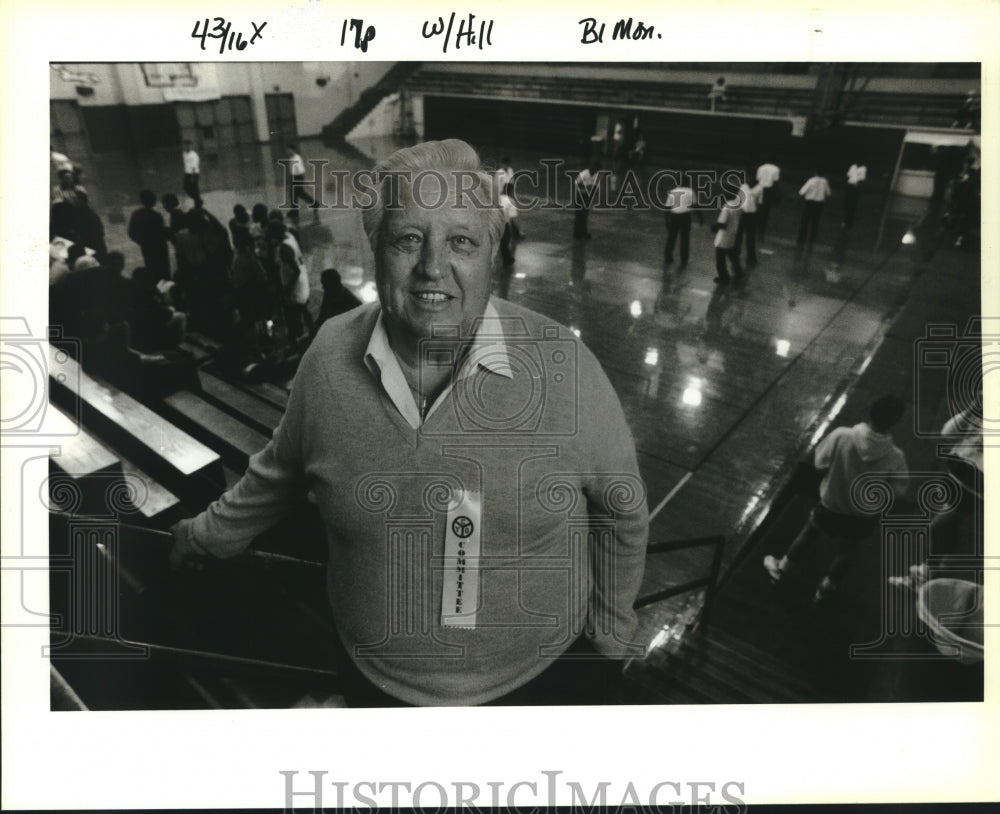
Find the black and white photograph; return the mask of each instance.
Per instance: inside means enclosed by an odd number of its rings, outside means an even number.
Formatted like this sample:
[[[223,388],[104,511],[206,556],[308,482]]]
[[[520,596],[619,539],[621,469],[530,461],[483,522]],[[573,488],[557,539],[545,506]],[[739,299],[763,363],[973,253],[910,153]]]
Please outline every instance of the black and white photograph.
[[[996,716],[996,550],[988,491],[999,423],[996,249],[996,8],[974,4],[951,20],[928,4],[895,34],[884,28],[897,11],[790,15],[766,9],[791,42],[745,42],[729,19],[715,43],[709,31],[728,6],[697,10],[704,48],[678,42],[679,21],[664,9],[535,9],[536,31],[517,43],[533,12],[496,5],[473,9],[342,9],[313,4],[128,12],[107,33],[108,49],[57,34],[29,59],[30,114],[4,120],[3,247],[4,744],[9,808],[264,807],[268,808],[600,806],[649,810],[784,803],[990,802],[1000,793],[986,768]],[[96,778],[71,793],[44,785],[40,743],[70,758],[72,778]],[[115,39],[144,19],[170,36],[147,49]],[[14,18],[25,37],[55,24],[37,12]],[[192,778],[144,797],[179,769]],[[950,30],[922,52],[918,33]]]

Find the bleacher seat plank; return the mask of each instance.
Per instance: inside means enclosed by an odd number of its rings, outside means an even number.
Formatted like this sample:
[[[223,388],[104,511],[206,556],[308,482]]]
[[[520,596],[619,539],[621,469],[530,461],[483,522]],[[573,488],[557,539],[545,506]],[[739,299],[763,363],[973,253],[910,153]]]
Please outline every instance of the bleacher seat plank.
[[[199,371],[198,375],[204,397],[221,409],[233,415],[262,433],[269,434],[277,427],[284,412],[276,406],[259,398],[228,382],[204,371]]]
[[[49,345],[50,369],[62,369],[60,379],[50,378],[50,395],[56,402],[61,401],[71,409],[80,405],[85,426],[113,449],[125,452],[128,458],[137,462],[168,489],[184,497],[200,500],[206,495],[217,496],[223,487],[220,456],[210,448],[117,388],[85,373],[73,358],[56,361],[58,349]]]
[[[143,481],[146,486],[146,499],[138,508],[142,515],[148,519],[163,522],[168,518],[173,518],[175,512],[180,510],[180,499],[165,487],[127,459],[121,458],[121,467],[124,474],[130,475]]]
[[[46,414],[46,428],[61,436],[59,442],[60,452],[51,454],[51,460],[60,471],[74,479],[100,473],[120,471],[120,458],[77,424],[62,411],[53,405],[49,405],[50,412]]]
[[[168,396],[162,401],[179,422],[187,426],[191,432],[202,438],[205,442],[222,451],[230,464],[242,469],[246,467],[246,459],[263,449],[269,438],[190,391],[182,390]]]
[[[51,455],[52,464],[61,472],[75,479],[116,474],[141,480],[145,486],[145,500],[135,508],[146,518],[163,522],[180,504],[178,497],[129,460],[109,448],[81,427],[55,405],[50,405],[45,425],[53,432],[65,437],[60,439],[60,453]]]

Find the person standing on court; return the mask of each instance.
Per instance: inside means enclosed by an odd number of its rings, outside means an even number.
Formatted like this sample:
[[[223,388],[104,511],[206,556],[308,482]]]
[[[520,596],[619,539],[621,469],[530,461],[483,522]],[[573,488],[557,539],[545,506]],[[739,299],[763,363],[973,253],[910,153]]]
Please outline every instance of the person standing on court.
[[[575,211],[573,237],[577,239],[591,239],[588,227],[588,218],[595,194],[595,189],[600,171],[600,163],[592,162],[588,167],[579,172],[574,181],[574,199]]]
[[[856,162],[847,169],[847,183],[845,191],[844,216],[843,223],[844,229],[851,229],[854,224],[862,187],[867,178],[867,167],[863,164]]]
[[[743,279],[743,272],[736,247],[736,237],[741,219],[741,202],[738,196],[724,202],[717,221],[712,227],[715,232],[714,244],[715,248],[717,276],[712,280],[718,285],[725,285],[731,281],[727,266],[727,259],[732,265],[735,278],[738,285]]]
[[[319,217],[315,199],[306,191],[305,164],[301,156],[297,151],[297,147],[293,143],[286,146],[289,162],[288,169],[291,174],[289,193],[286,198],[297,212],[300,198],[306,201],[314,211],[314,220],[318,221]]]
[[[692,210],[698,214],[699,223],[703,222],[701,211],[694,206],[694,194],[687,175],[683,173],[679,180],[679,185],[670,190],[666,200],[665,215],[667,234],[664,259],[665,265],[672,265],[674,258],[674,249],[679,238],[680,246],[680,269],[686,268],[689,259],[690,233]]]
[[[196,208],[201,208],[202,200],[200,193],[200,156],[195,150],[193,144],[190,140],[185,140],[183,154],[184,179],[183,186],[184,191],[193,201]]]
[[[808,179],[799,191],[799,194],[804,200],[797,240],[797,245],[800,247],[806,244],[812,245],[816,237],[824,203],[831,194],[831,188],[821,168],[817,169],[812,177]]]
[[[759,182],[752,187],[748,183],[750,176],[748,171],[745,181],[741,184],[739,194],[741,202],[741,214],[736,239],[735,249],[737,258],[741,254],[744,238],[746,242],[746,261],[748,269],[757,265],[756,247],[758,214],[763,198],[763,185]]]
[[[762,198],[758,218],[758,236],[763,241],[772,207],[776,205],[779,191],[778,184],[780,177],[780,168],[772,163],[764,163],[759,166],[756,173],[756,179],[762,188]]]

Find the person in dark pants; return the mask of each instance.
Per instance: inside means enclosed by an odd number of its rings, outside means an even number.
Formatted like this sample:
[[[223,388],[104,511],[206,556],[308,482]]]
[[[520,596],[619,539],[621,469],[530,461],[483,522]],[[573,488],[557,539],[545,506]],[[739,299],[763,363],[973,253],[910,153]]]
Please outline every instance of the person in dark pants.
[[[157,281],[170,279],[170,269],[167,230],[165,222],[161,214],[155,210],[157,199],[155,193],[149,190],[143,190],[140,194],[141,208],[134,211],[130,218],[128,229],[129,238],[140,246],[145,269]]]
[[[200,208],[202,204],[199,185],[200,179],[200,158],[191,141],[187,139],[184,143],[183,157],[184,173],[183,190],[193,200],[196,208]]]
[[[712,227],[715,232],[714,244],[715,248],[717,276],[713,280],[718,285],[728,284],[731,280],[727,266],[727,261],[732,264],[736,282],[740,283],[743,278],[743,272],[736,249],[736,237],[741,219],[740,199],[735,198],[726,202],[721,209],[718,220]]]
[[[694,197],[692,188],[687,185],[688,179],[686,175],[681,178],[681,185],[672,189],[668,194],[665,214],[667,233],[664,259],[665,265],[672,265],[674,258],[674,250],[679,238],[680,246],[680,269],[686,268],[689,259],[690,233],[692,210],[696,212],[700,223],[704,223],[701,211],[694,208]]]
[[[807,180],[800,190],[799,195],[803,197],[804,201],[797,240],[797,245],[801,247],[808,241],[810,245],[815,241],[824,203],[831,194],[830,186],[821,169],[817,169],[813,176]]]
[[[591,235],[588,229],[588,218],[595,194],[595,188],[600,170],[600,163],[594,162],[587,168],[581,171],[577,176],[574,183],[574,200],[575,210],[573,236],[576,239],[589,239]]]
[[[745,238],[746,244],[746,262],[749,269],[757,265],[756,245],[758,225],[758,214],[763,198],[763,187],[759,182],[752,188],[747,181],[740,186],[741,214],[736,239],[735,248],[736,256],[739,257]],[[747,177],[748,181],[750,176],[748,171]]]
[[[864,512],[852,494],[853,484],[864,475],[878,474],[899,500],[907,491],[907,465],[904,453],[894,444],[890,431],[900,420],[906,406],[900,397],[889,394],[876,399],[870,407],[868,420],[849,427],[837,427],[817,445],[814,457],[816,469],[825,473],[820,486],[820,501],[813,509],[805,526],[780,559],[773,555],[766,555],[763,564],[773,583],[777,583],[802,560],[803,553],[828,541],[835,553],[813,597],[817,603],[825,598],[841,583],[856,545],[871,538],[879,529],[879,518]]]
[[[843,223],[844,228],[849,230],[853,227],[860,198],[861,190],[867,176],[867,168],[863,163],[855,162],[847,169],[847,182],[845,190],[844,216]]]
[[[771,210],[778,203],[779,193],[780,168],[772,163],[764,163],[758,167],[755,177],[762,189],[762,198],[758,218],[759,239],[763,241]]]
[[[305,164],[295,145],[289,144],[286,148],[291,163],[289,169],[291,173],[291,181],[287,199],[297,212],[299,204],[299,199],[305,200],[314,211],[314,219],[318,221],[318,206],[314,198],[306,191]]]

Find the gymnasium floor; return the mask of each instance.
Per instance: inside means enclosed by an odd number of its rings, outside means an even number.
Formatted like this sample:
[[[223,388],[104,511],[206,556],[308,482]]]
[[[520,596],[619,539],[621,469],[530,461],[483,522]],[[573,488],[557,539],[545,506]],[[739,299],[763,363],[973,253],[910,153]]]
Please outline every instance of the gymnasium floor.
[[[758,245],[759,263],[742,287],[716,288],[710,212],[692,226],[691,259],[686,270],[663,266],[665,232],[662,212],[620,209],[595,211],[590,216],[591,241],[572,240],[572,211],[523,211],[519,219],[527,239],[517,247],[515,266],[495,283],[513,301],[548,315],[573,328],[599,358],[618,392],[634,434],[652,513],[651,542],[719,534],[727,536],[722,568],[732,565],[815,435],[844,404],[846,395],[868,366],[927,265],[914,246],[902,245],[901,238],[925,210],[924,202],[865,193],[837,282],[827,276],[843,203],[841,184],[825,207],[817,243],[810,252],[796,252],[794,242],[800,210],[794,194],[804,179],[788,179],[764,243]],[[106,222],[108,247],[125,252],[127,270],[142,262],[137,247],[126,238],[125,225],[143,187],[162,193],[181,190],[181,163],[179,154],[109,155],[82,161],[91,201]],[[346,284],[367,298],[372,296],[372,261],[356,211],[320,210],[318,222],[303,208],[302,243],[308,259],[314,314],[321,298],[320,271],[331,266],[340,270]],[[203,205],[225,224],[235,203],[279,205],[282,190],[271,146],[255,146],[212,160],[201,159]],[[954,320],[979,312],[978,253],[949,251],[947,261],[933,260],[934,275],[956,275],[956,285],[948,288]],[[388,140],[356,144],[352,151],[334,151],[311,139],[298,145],[305,159],[327,158],[331,169],[366,169],[395,146]],[[642,594],[700,575],[707,566],[709,551],[694,555],[649,559]],[[920,313],[896,337],[899,374],[869,386],[892,390],[913,401],[912,342],[925,333]],[[663,603],[642,611],[642,638],[647,642],[676,615],[676,603]],[[913,438],[900,437],[912,463],[933,466],[933,453]],[[934,421],[948,418],[943,394],[931,395],[922,409],[935,411]],[[512,153],[515,169],[536,167],[541,155]],[[873,250],[881,228],[881,250]]]

